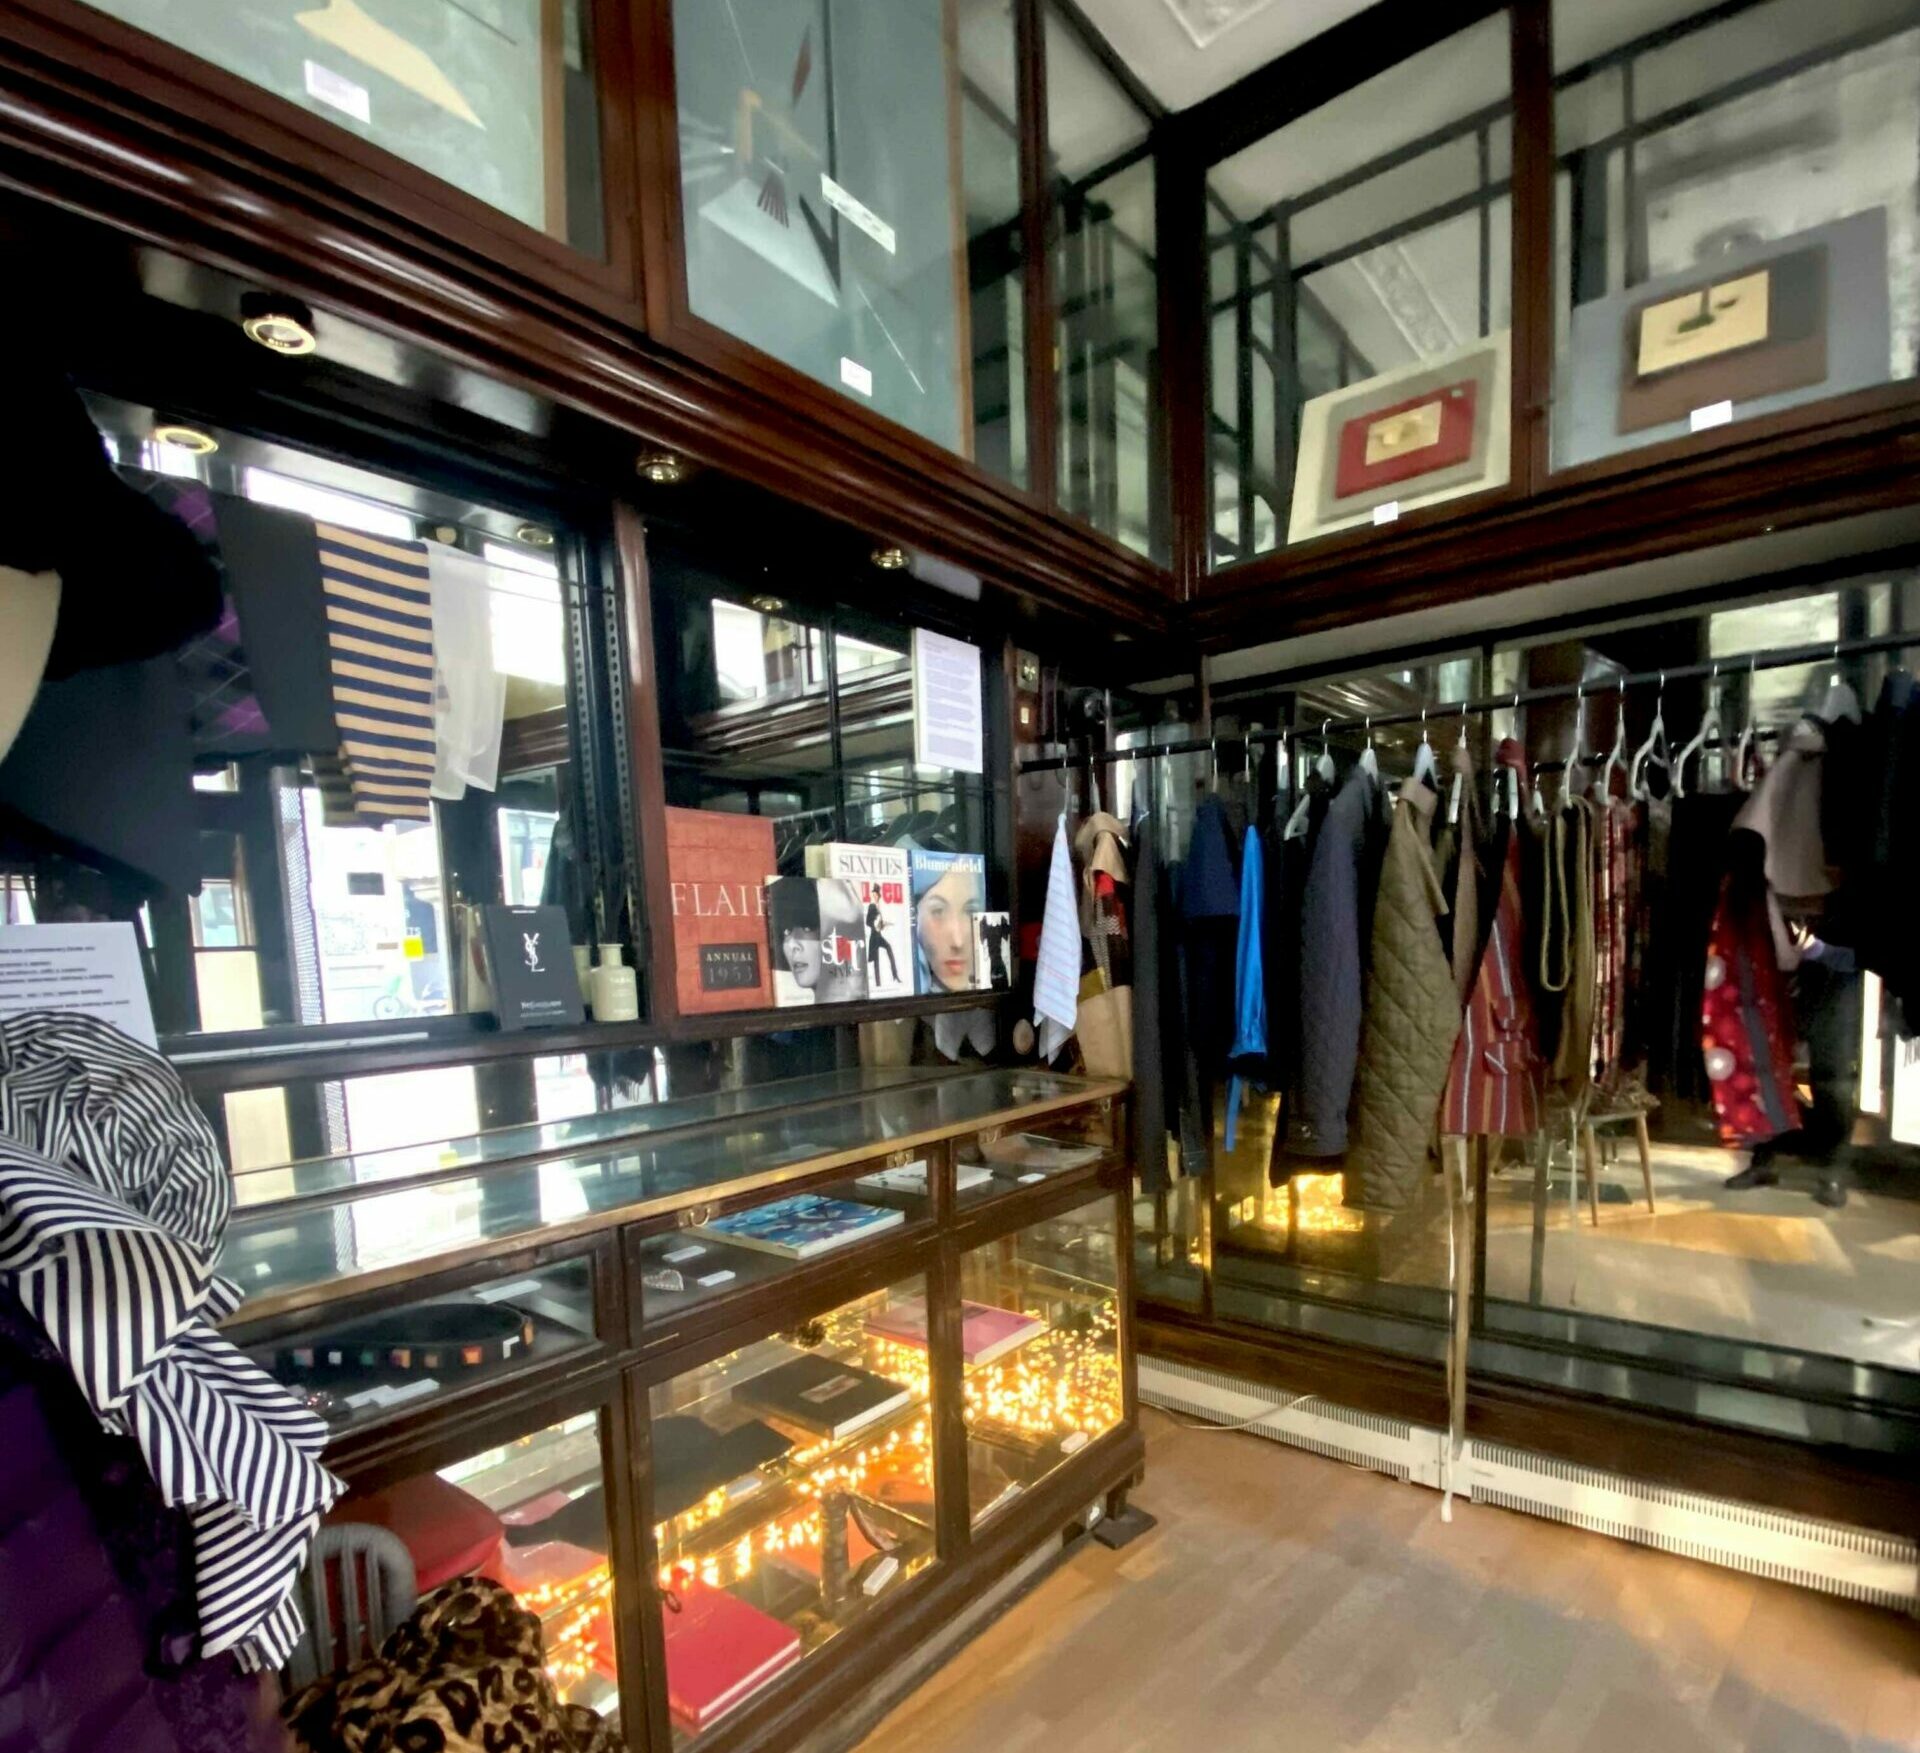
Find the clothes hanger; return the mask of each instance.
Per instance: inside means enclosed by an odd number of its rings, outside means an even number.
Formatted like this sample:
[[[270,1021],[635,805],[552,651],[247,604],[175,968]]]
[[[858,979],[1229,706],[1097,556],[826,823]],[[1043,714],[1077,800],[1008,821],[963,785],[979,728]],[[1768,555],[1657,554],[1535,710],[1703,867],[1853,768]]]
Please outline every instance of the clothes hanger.
[[[1373,739],[1371,715],[1365,719],[1366,744],[1359,759],[1359,767],[1370,779],[1379,780],[1379,766]]]
[[[1743,792],[1751,792],[1757,774],[1752,770],[1756,759],[1754,746],[1757,733],[1754,709],[1754,678],[1757,673],[1757,656],[1751,660],[1744,723],[1736,746],[1732,776],[1734,787]]]
[[[1323,719],[1322,736],[1322,748],[1315,766],[1315,772],[1323,783],[1331,784],[1337,776],[1337,767],[1331,754],[1328,739],[1329,719]]]
[[[1580,797],[1590,785],[1591,773],[1583,753],[1585,684],[1578,684],[1575,693],[1576,713],[1570,746],[1562,773],[1561,804],[1563,808]]]
[[[1287,820],[1282,835],[1283,841],[1303,837],[1310,832],[1310,814],[1313,797],[1311,788],[1303,785],[1299,798]],[[1330,720],[1323,720],[1321,753],[1314,769],[1324,781],[1331,781],[1333,765],[1326,741]]]
[[[1423,780],[1431,784],[1435,782],[1437,763],[1435,754],[1429,739],[1427,727],[1427,709],[1423,704],[1420,715],[1421,737],[1415,754],[1412,778],[1416,783]]]
[[[1449,824],[1458,826],[1460,819],[1467,781],[1465,763],[1457,763],[1448,810]],[[1469,718],[1467,704],[1464,700],[1461,704],[1460,725],[1456,748],[1465,751],[1469,745]]]
[[[1859,724],[1863,715],[1859,699],[1854,689],[1836,666],[1830,678],[1826,694],[1817,716],[1826,723],[1832,724],[1844,718]],[[1833,651],[1833,662],[1838,666],[1842,644],[1835,640]]]
[[[1613,782],[1615,774],[1627,763],[1626,736],[1626,684],[1623,676],[1619,685],[1614,738],[1599,775],[1598,790],[1603,802],[1611,803],[1613,799]]]
[[[1495,760],[1492,777],[1492,812],[1496,817],[1504,814],[1517,820],[1520,812],[1520,778],[1517,769]],[[1521,698],[1520,690],[1516,689],[1510,710],[1513,720],[1511,737],[1517,739]],[[1507,800],[1503,806],[1503,795]]]
[[[1646,782],[1648,766],[1657,766],[1664,772],[1671,772],[1672,765],[1663,714],[1665,674],[1662,670],[1659,679],[1654,718],[1647,739],[1634,754],[1629,770],[1629,790],[1632,796],[1643,801],[1649,801],[1652,794]]]
[[[1706,708],[1696,735],[1681,749],[1673,764],[1673,795],[1677,800],[1685,795],[1685,770],[1688,759],[1701,755],[1710,741],[1717,743],[1724,739],[1718,704],[1718,688],[1719,664],[1714,662],[1710,674]]]

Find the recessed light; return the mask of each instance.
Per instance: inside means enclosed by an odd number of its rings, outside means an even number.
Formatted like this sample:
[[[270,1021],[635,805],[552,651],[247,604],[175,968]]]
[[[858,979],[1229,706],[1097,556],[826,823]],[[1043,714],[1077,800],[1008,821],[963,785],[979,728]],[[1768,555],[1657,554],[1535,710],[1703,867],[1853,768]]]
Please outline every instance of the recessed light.
[[[527,546],[538,548],[551,548],[555,541],[554,534],[546,528],[530,523],[523,523],[517,527],[514,533],[515,540]]]
[[[685,478],[686,466],[680,457],[670,452],[644,452],[636,459],[636,471],[643,478],[655,484],[676,485]]]
[[[175,421],[154,426],[152,433],[154,442],[178,448],[196,456],[205,456],[219,450],[218,440],[211,434],[199,428]]]
[[[435,541],[448,546],[457,545],[459,538],[459,532],[456,526],[449,524],[441,524],[434,527],[432,534]]]
[[[871,556],[872,565],[882,570],[892,571],[905,569],[909,563],[909,558],[905,550],[897,546],[883,546],[874,550]]]
[[[242,298],[242,328],[247,337],[273,352],[285,355],[305,355],[315,351],[317,343],[311,312],[301,302],[279,295],[254,293]]]
[[[747,605],[756,612],[765,615],[771,616],[780,614],[786,607],[784,600],[775,596],[762,594],[750,597]]]

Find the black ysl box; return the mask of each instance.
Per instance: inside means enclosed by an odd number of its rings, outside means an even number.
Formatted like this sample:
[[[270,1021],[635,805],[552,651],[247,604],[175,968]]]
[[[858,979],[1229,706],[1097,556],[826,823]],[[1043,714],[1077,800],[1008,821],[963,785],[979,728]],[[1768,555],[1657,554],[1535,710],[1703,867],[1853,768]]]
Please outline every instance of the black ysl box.
[[[582,1024],[585,1019],[583,1000],[572,955],[565,912],[560,906],[488,905],[483,910],[483,924],[499,1024],[504,1031]]]

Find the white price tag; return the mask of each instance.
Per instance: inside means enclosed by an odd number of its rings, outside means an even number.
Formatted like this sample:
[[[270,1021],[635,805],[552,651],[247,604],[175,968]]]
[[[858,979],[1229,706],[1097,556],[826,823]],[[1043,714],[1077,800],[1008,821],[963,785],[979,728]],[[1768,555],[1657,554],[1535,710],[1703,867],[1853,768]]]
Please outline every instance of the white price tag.
[[[345,76],[312,60],[305,60],[304,65],[305,88],[309,96],[352,117],[364,125],[370,125],[370,95],[366,89]]]
[[[1377,526],[1388,524],[1398,520],[1401,508],[1399,501],[1391,501],[1374,508],[1372,515],[1372,523]]]
[[[1021,1175],[1017,1178],[1018,1184],[1024,1185],[1038,1183],[1044,1181],[1047,1177],[1042,1173],[1035,1172]]]
[[[1690,431],[1696,433],[1731,423],[1733,408],[1732,400],[1728,399],[1692,410],[1689,416]]]
[[[543,1288],[541,1280],[528,1278],[501,1285],[489,1286],[477,1289],[472,1294],[476,1300],[486,1303],[492,1303],[539,1291]]]
[[[873,375],[870,369],[849,358],[843,356],[840,361],[840,374],[842,383],[862,395],[871,398],[873,391]]]
[[[381,1385],[345,1396],[347,1404],[357,1409],[372,1406],[384,1409],[399,1405],[436,1391],[439,1385],[434,1378],[424,1377],[400,1387]]]
[[[702,1287],[712,1287],[733,1281],[737,1275],[732,1269],[723,1269],[697,1278],[696,1283]]]
[[[701,1256],[707,1251],[703,1244],[689,1244],[675,1248],[664,1253],[662,1257],[667,1263],[676,1264]]]

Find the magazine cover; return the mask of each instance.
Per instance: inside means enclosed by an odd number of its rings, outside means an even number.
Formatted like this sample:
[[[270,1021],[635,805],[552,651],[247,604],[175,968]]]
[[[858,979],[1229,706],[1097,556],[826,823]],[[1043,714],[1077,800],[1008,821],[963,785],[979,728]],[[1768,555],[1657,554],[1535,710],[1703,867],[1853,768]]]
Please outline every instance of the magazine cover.
[[[816,1195],[797,1195],[692,1226],[687,1233],[804,1260],[904,1222],[904,1212]]]
[[[930,994],[974,990],[977,952],[975,920],[985,907],[985,863],[983,854],[911,848],[908,855],[914,910],[914,950],[917,993]]]
[[[682,1015],[768,1008],[773,1002],[764,918],[765,888],[775,869],[773,827],[768,819],[723,812],[670,808],[665,811],[678,1006]]]
[[[976,917],[976,944],[975,985],[984,990],[1005,991],[1011,988],[1011,915],[1004,912],[982,912]]]
[[[833,842],[806,848],[806,875],[816,878],[837,878],[849,883],[862,907],[868,997],[889,998],[913,994],[914,984],[909,944],[911,929],[908,858],[904,848]]]
[[[1044,1331],[1047,1323],[1034,1316],[969,1300],[962,1303],[962,1347],[964,1362],[970,1367],[992,1362]],[[928,1315],[924,1299],[916,1297],[902,1301],[869,1317],[865,1323],[868,1333],[923,1351],[928,1343]]]
[[[848,1002],[869,997],[863,911],[852,885],[842,880],[778,876],[767,884],[765,902],[767,931],[775,1003],[781,1007]]]

